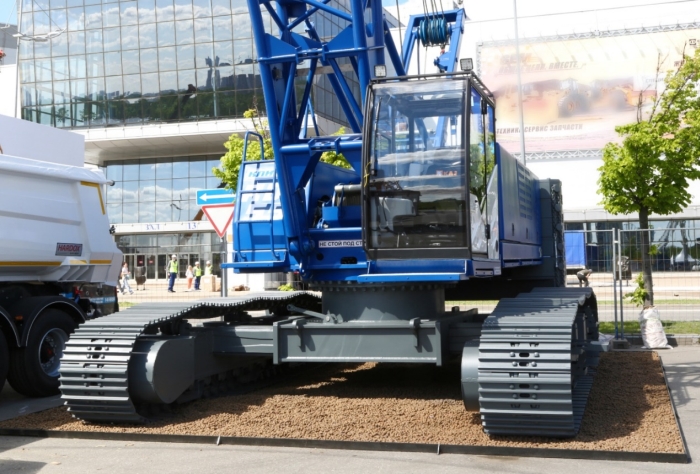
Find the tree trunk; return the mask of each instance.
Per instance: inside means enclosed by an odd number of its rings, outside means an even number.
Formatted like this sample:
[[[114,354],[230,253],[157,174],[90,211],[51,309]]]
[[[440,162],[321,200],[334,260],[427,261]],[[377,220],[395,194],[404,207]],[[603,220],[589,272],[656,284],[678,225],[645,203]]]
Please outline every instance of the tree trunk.
[[[644,305],[653,305],[653,290],[652,267],[652,256],[650,255],[649,228],[649,210],[646,208],[641,208],[639,212],[640,236],[641,243],[642,265],[644,288],[647,292],[647,296]]]

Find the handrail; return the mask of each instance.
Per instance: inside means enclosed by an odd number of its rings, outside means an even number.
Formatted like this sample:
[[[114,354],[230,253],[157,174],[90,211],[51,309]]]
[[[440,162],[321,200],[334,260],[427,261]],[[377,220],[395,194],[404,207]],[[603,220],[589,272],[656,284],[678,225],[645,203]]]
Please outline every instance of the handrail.
[[[242,162],[246,161],[247,154],[248,140],[250,135],[255,135],[260,143],[260,147],[261,159],[264,159],[264,141],[263,136],[259,133],[252,131],[246,131],[244,138],[244,145],[242,157]]]
[[[274,221],[275,203],[276,179],[277,177],[276,168],[273,174],[272,191],[271,213],[269,221],[270,229],[270,236],[271,252],[273,256],[278,262],[281,258],[275,250],[274,237]],[[260,145],[260,159],[264,161],[265,157],[264,138],[260,133],[252,131],[246,131],[244,138],[244,143],[241,167],[241,171],[243,171],[243,165],[247,160],[247,154],[249,138],[252,135],[258,138]],[[241,190],[238,194],[248,194],[261,193],[264,191],[249,191]],[[237,222],[240,222],[240,211],[241,207],[239,202],[237,209]],[[237,227],[237,233],[236,237],[239,238],[240,227]],[[240,178],[238,182],[242,182]]]

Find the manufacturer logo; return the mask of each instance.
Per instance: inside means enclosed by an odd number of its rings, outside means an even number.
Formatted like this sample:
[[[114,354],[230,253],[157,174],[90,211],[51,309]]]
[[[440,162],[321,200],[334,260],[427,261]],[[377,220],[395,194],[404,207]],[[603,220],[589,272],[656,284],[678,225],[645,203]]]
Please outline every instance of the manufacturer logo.
[[[105,304],[117,302],[115,297],[91,297],[89,302],[96,304]]]
[[[55,256],[81,256],[82,254],[83,244],[71,243],[57,243],[56,251]]]
[[[260,171],[255,171],[248,173],[248,177],[253,178],[271,177],[275,174],[273,170],[262,170]]]
[[[318,244],[319,248],[328,248],[351,247],[362,247],[362,240],[334,240],[330,241],[319,241]]]

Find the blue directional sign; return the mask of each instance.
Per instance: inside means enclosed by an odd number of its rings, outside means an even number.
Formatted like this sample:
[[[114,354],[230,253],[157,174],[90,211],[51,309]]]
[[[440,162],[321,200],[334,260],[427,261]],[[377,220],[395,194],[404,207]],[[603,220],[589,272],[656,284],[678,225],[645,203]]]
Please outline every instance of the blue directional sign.
[[[232,204],[235,200],[235,196],[232,190],[222,188],[214,189],[197,190],[197,205],[200,206],[223,204]]]

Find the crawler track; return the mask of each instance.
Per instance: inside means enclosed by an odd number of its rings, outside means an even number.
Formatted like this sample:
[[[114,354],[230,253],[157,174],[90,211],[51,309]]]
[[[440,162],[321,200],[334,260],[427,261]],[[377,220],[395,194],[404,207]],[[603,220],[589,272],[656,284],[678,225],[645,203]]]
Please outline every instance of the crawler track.
[[[484,321],[479,347],[478,379],[480,411],[485,433],[492,435],[525,435],[567,437],[575,436],[579,431],[598,360],[597,353],[588,352],[586,345],[597,337],[597,311],[594,293],[589,288],[577,289],[553,289],[538,290],[500,301],[492,314]]]
[[[129,394],[129,362],[133,353],[134,345],[139,337],[160,334],[178,335],[182,324],[191,319],[207,319],[220,316],[249,318],[244,312],[259,310],[285,308],[288,303],[301,306],[317,303],[320,298],[307,292],[294,292],[271,296],[266,294],[178,303],[151,303],[141,304],[115,314],[89,321],[79,327],[67,343],[61,363],[60,376],[60,390],[68,410],[74,417],[87,421],[128,423],[143,422],[142,407],[136,406]]]
[[[597,337],[597,313],[595,297],[590,288],[578,289],[543,289],[501,300],[492,314],[484,321],[478,345],[478,366],[473,366],[478,374],[471,375],[472,387],[478,386],[478,400],[484,431],[492,435],[530,435],[570,437],[578,433],[598,361],[597,354],[588,350],[589,343]],[[149,395],[139,395],[138,374],[150,367],[144,358],[148,352],[144,345],[155,338],[165,340],[170,336],[189,335],[188,320],[222,317],[228,322],[246,325],[271,324],[276,318],[251,318],[246,311],[265,309],[284,312],[289,304],[314,308],[320,298],[308,293],[296,292],[271,296],[267,294],[185,303],[154,303],[138,305],[126,311],[87,322],[78,329],[68,342],[61,365],[61,392],[70,413],[76,418],[96,422],[139,423],[149,414],[149,409],[161,407],[143,401],[136,404],[132,396],[147,402]],[[218,372],[199,377],[185,392],[177,391],[177,401],[182,402],[248,382],[250,378],[272,373],[269,356],[261,354],[255,357],[239,358],[240,365],[229,365]]]

